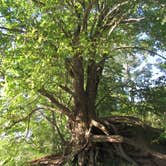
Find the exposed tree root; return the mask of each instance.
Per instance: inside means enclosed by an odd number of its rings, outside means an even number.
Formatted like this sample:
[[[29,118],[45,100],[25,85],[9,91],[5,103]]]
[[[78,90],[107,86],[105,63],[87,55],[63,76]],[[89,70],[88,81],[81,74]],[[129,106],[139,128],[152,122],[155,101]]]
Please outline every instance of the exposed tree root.
[[[64,163],[64,159],[63,156],[59,155],[49,155],[51,156],[46,156],[42,158],[35,160],[31,162],[31,165],[58,165],[56,166],[61,165]]]
[[[72,152],[61,155],[55,155],[47,156],[37,160],[32,161],[30,165],[37,165],[60,166],[69,161],[73,161],[78,163],[79,166],[97,166],[106,162],[110,162],[114,160],[120,159],[124,162],[125,161],[133,165],[138,166],[166,166],[166,145],[157,144],[152,141],[157,138],[158,138],[161,133],[161,130],[153,128],[144,124],[143,122],[138,119],[133,117],[128,117],[116,116],[97,121],[93,120],[90,126],[90,128],[86,139],[88,140],[87,143],[79,147],[70,148]],[[85,164],[79,164],[78,162],[78,155],[80,160],[86,160]],[[118,162],[116,165],[118,166]]]

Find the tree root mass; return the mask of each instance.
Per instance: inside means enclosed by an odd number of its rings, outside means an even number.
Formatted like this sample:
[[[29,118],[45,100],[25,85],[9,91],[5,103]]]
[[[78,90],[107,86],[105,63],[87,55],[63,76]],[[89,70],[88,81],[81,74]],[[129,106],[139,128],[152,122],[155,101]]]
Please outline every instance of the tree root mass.
[[[36,165],[59,166],[64,164],[70,161],[72,165],[87,166],[100,166],[115,165],[119,166],[123,163],[129,163],[129,165],[142,166],[166,166],[166,142],[164,143],[154,142],[159,137],[162,132],[162,130],[150,127],[138,119],[134,117],[124,116],[126,117],[120,116],[112,116],[114,117],[100,119],[99,121],[93,121],[90,130],[87,140],[86,144],[82,145],[83,146],[75,147],[77,146],[73,141],[67,149],[66,153],[62,155],[54,155],[46,156],[42,158],[30,162],[31,165]],[[71,145],[76,146],[71,149]]]

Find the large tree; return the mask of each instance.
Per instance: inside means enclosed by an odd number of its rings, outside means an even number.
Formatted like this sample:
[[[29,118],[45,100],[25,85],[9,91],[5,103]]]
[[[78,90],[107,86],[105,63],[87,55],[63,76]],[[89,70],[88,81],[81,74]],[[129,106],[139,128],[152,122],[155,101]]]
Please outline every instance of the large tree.
[[[165,156],[139,146],[134,141],[120,135],[119,128],[123,127],[122,120],[133,125],[131,129],[141,128],[141,122],[137,119],[127,117],[125,119],[118,117],[107,119],[101,119],[97,111],[96,106],[100,104],[100,96],[98,93],[101,81],[108,68],[112,69],[112,78],[116,77],[119,70],[122,70],[124,60],[128,55],[137,57],[139,54],[148,53],[152,55],[156,54],[164,59],[164,56],[157,53],[158,50],[162,51],[165,44],[164,38],[166,34],[165,28],[165,16],[164,18],[165,6],[164,1],[160,0],[155,1],[147,0],[148,1],[136,0],[131,1],[125,0],[38,0],[18,0],[14,1],[6,0],[2,0],[0,10],[1,61],[2,103],[3,103],[2,112],[10,121],[7,128],[10,128],[22,121],[30,119],[32,115],[39,111],[42,115],[44,111],[57,112],[65,116],[71,136],[71,142],[65,141],[55,122],[51,121],[56,127],[61,138],[66,146],[62,156],[55,155],[35,162],[40,163],[59,165],[72,160],[80,166],[87,165],[96,165],[101,162],[102,152],[104,159],[115,155],[135,165],[164,165]],[[124,151],[129,151],[134,148],[138,150],[134,156]],[[122,147],[122,143],[130,147],[126,149]],[[148,128],[150,130],[158,134],[158,131]],[[103,149],[108,149],[105,153]],[[54,117],[54,114],[49,115]],[[137,123],[138,126],[133,126]],[[143,156],[141,159],[139,155]]]

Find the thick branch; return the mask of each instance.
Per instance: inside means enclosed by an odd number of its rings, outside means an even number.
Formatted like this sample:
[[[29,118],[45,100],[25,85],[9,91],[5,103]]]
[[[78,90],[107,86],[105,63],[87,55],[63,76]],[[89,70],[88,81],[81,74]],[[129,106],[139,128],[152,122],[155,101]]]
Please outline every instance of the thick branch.
[[[52,107],[48,105],[42,105],[43,108],[48,110],[60,113],[64,115],[65,115],[72,120],[74,119],[73,117],[73,113],[72,115],[71,111],[69,112],[65,110],[61,109],[57,109]]]
[[[113,34],[112,33],[120,23],[123,19],[123,16],[120,17],[120,18],[115,21],[113,25],[111,25],[111,27],[108,34],[109,35]]]
[[[138,149],[138,147],[134,142],[129,139],[123,137],[119,135],[105,135],[107,136],[103,135],[93,135],[91,138],[93,142],[105,142],[116,143],[120,144],[118,143],[126,143],[130,145],[133,145],[135,148],[135,145]],[[124,152],[122,148],[118,149],[117,150],[117,155],[119,155],[123,158],[131,163],[136,166],[138,166],[138,164],[129,156]],[[121,145],[120,146],[121,148]],[[115,147],[116,149],[116,146]],[[139,148],[140,150],[140,147]],[[141,148],[142,150],[142,147]]]
[[[118,143],[123,143],[133,146],[137,149],[142,150],[143,148],[143,147],[132,140],[128,138],[124,137],[120,135],[95,135],[91,136],[92,143],[93,142],[103,142]],[[151,152],[149,151],[147,150],[147,152]]]
[[[72,63],[72,65],[74,80],[75,83],[74,84],[75,92],[80,93],[78,94],[82,95],[84,91],[84,72],[83,61],[83,57],[82,57],[78,55],[77,55],[73,58]]]
[[[97,84],[98,86],[97,77],[97,65],[95,61],[93,60],[92,59],[89,63],[87,71],[87,79],[86,92],[90,100],[92,100],[96,98],[97,90]]]
[[[74,96],[74,92],[69,88],[67,86],[59,85],[60,88],[68,93],[73,96]]]
[[[52,96],[54,95],[44,89],[40,89],[39,92],[40,94],[44,96],[51,101],[51,103],[55,105],[59,108],[59,112],[66,115],[67,116],[71,119],[72,119],[72,114],[69,108],[66,107],[66,106],[61,103],[56,99],[54,98],[56,97]],[[48,107],[47,105],[46,107],[47,109]],[[53,108],[51,107],[49,108],[49,109]],[[54,110],[55,112],[55,109]]]
[[[91,118],[95,118],[96,114],[95,113],[95,105],[97,93],[97,90],[99,85],[100,79],[102,75],[103,67],[104,69],[105,60],[103,60],[98,63],[97,64],[94,60],[90,60],[92,61],[89,61],[89,64],[87,70],[87,77],[86,90],[86,94],[88,105],[88,112],[91,117]]]
[[[83,118],[85,121],[86,113],[85,99],[84,82],[84,72],[83,61],[83,57],[80,56],[78,51],[75,56],[72,58],[71,62],[72,76],[71,76],[73,79],[73,90],[75,94],[74,97],[74,110],[75,116],[76,116],[80,117],[83,121]]]

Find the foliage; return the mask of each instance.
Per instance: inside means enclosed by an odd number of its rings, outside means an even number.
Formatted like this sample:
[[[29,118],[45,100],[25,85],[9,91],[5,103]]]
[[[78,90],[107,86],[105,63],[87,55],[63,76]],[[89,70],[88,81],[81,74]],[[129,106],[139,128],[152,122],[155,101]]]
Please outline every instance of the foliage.
[[[63,142],[70,139],[68,117],[64,116],[58,107],[54,105],[41,95],[40,90],[44,88],[49,92],[61,103],[71,111],[74,106],[74,100],[71,93],[67,93],[69,89],[73,90],[73,81],[68,70],[71,66],[65,62],[71,59],[79,52],[84,60],[83,65],[85,78],[84,82],[86,87],[87,74],[86,70],[92,59],[97,63],[105,59],[105,63],[96,101],[96,109],[99,116],[107,116],[113,114],[127,114],[140,116],[145,114],[152,113],[150,117],[158,115],[160,119],[165,112],[166,94],[165,84],[161,86],[161,80],[155,83],[152,80],[152,71],[149,66],[140,71],[142,63],[145,63],[150,56],[156,57],[155,54],[160,58],[163,72],[165,69],[165,57],[159,53],[164,53],[166,31],[165,27],[166,23],[166,19],[164,14],[166,10],[164,0],[153,1],[149,0],[145,1],[139,0],[129,1],[117,0],[119,1],[111,0],[107,1],[99,0],[98,4],[92,1],[84,0],[85,1],[74,0],[70,1],[66,0],[47,0],[43,1],[33,0],[0,0],[0,54],[1,58],[0,65],[0,90],[1,94],[0,99],[0,132],[2,139],[0,149],[6,149],[0,152],[1,165],[22,165],[25,160],[30,160],[35,157],[54,152],[60,152],[64,149]],[[102,13],[106,12],[108,17],[103,17]],[[105,12],[104,5],[105,2],[107,7]],[[81,30],[80,24],[84,24]],[[89,14],[87,6],[90,8]],[[55,111],[55,115],[51,114]]]

